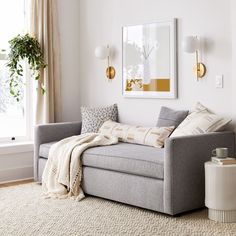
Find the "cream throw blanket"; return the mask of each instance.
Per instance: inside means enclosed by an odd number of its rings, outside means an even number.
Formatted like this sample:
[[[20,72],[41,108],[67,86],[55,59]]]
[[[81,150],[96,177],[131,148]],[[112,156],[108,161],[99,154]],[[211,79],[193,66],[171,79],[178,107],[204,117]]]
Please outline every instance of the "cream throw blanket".
[[[83,135],[74,136],[64,139],[54,144],[50,149],[48,159],[43,173],[42,180],[43,196],[47,198],[66,198],[71,197],[77,200],[81,200],[84,196],[83,192],[80,186],[82,177],[82,169],[81,156],[83,152],[87,149],[91,147],[109,145],[115,144],[119,141],[116,137],[109,135],[103,135],[96,133],[81,134]]]

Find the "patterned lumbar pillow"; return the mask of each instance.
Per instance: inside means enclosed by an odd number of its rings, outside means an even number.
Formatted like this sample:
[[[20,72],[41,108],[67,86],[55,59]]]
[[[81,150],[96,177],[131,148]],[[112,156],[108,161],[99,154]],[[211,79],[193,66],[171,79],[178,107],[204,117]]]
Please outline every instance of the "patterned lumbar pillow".
[[[213,132],[217,131],[221,129],[232,120],[230,119],[223,118],[217,115],[212,113],[205,107],[201,104],[197,102],[195,109],[195,111],[189,114],[185,119],[175,130],[171,135],[171,137],[174,137],[188,135],[194,135],[206,133]]]
[[[122,124],[121,124],[110,120],[105,122],[99,130],[99,132],[105,135],[107,134],[112,135],[118,137],[119,141],[139,144],[161,148],[164,146],[165,139],[167,138],[174,129],[174,126],[168,127],[156,127],[150,128],[152,127],[133,126]]]
[[[81,134],[86,133],[97,133],[99,129],[103,124],[106,120],[118,121],[118,109],[117,104],[114,104],[114,105],[106,107],[93,108],[87,107],[81,107],[82,121],[82,127]]]
[[[162,106],[160,111],[157,124],[157,127],[162,127],[173,126],[177,127],[186,117],[187,116],[189,111],[187,110],[174,110],[170,108]]]

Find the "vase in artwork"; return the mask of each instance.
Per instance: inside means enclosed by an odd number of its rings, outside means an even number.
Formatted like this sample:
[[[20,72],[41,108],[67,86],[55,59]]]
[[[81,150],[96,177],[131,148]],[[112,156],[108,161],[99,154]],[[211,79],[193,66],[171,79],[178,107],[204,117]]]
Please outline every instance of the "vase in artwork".
[[[144,59],[143,62],[143,84],[149,84],[151,80],[150,77],[150,72],[149,59],[147,58],[148,59]]]

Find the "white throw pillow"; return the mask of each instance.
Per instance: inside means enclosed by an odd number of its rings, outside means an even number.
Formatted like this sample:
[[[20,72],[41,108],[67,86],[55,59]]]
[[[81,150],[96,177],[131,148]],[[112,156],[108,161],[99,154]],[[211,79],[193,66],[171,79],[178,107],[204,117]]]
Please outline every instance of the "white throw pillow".
[[[112,135],[116,137],[118,137],[119,141],[139,144],[161,148],[163,147],[165,140],[171,133],[174,129],[174,126],[166,127],[150,127],[134,126],[122,124],[121,124],[110,120],[105,122],[99,130],[99,134],[100,133],[104,135]]]
[[[222,128],[232,120],[230,119],[223,118],[215,114],[210,112],[206,107],[199,103],[197,103],[195,109],[195,111],[188,115],[183,121],[175,130],[171,135],[171,137],[183,136],[188,135],[194,135],[212,132],[220,130]]]

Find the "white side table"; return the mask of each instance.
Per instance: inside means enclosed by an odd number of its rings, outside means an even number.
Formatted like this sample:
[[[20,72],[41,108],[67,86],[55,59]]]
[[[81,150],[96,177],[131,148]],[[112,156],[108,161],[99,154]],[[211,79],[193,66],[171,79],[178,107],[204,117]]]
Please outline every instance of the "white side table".
[[[212,162],[206,162],[205,165],[205,205],[209,208],[208,215],[209,219],[214,220],[220,222],[236,222],[236,165],[222,165],[216,164]]]

